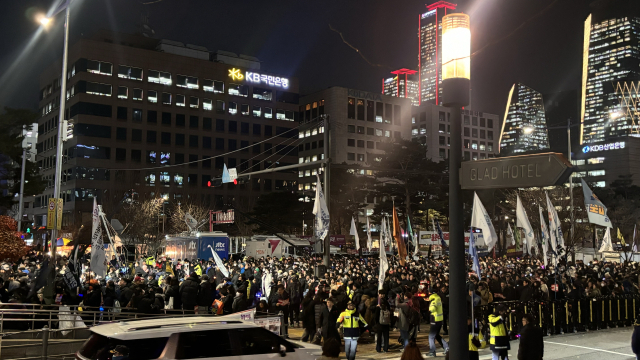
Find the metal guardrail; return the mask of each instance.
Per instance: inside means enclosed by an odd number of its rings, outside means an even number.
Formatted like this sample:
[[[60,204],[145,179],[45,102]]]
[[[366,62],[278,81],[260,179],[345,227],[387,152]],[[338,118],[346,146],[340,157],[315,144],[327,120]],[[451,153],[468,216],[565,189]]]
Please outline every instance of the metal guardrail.
[[[526,314],[532,314],[537,325],[543,330],[543,335],[553,335],[578,331],[594,330],[610,328],[632,326],[640,311],[640,295],[630,295],[626,294],[618,296],[603,296],[594,298],[568,299],[541,301],[530,301],[526,302],[518,301],[495,302],[485,306],[477,306],[477,318],[482,322],[487,322],[488,315],[492,313],[497,305],[504,305],[507,309],[506,324],[509,331],[515,334],[521,327],[520,319]]]
[[[92,307],[71,306],[63,307],[63,305],[6,304],[0,305],[0,337],[8,330],[21,330],[21,331],[40,328],[45,325],[50,329],[57,328],[60,321],[72,321],[71,316],[75,322],[75,316],[79,316],[87,326],[92,326],[106,322],[132,320],[145,318],[146,319],[170,316],[174,317],[203,315],[207,314],[197,314],[192,311],[184,310],[167,310],[163,309],[156,313],[151,314],[136,312],[136,309],[120,309],[105,307],[98,308]]]

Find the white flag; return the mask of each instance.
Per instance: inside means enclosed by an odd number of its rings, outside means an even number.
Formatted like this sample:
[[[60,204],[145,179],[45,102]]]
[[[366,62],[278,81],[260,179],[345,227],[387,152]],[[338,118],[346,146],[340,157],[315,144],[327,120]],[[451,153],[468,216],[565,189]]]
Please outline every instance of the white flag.
[[[104,277],[106,273],[106,260],[102,235],[101,222],[99,216],[99,211],[96,198],[94,196],[92,227],[91,250],[91,261],[90,263],[91,269],[97,276]]]
[[[356,226],[354,217],[352,217],[351,225],[350,234],[354,236],[355,246],[356,250],[359,250],[360,248],[359,237]]]
[[[516,223],[516,228],[520,227],[523,228],[527,245],[528,246],[529,254],[532,254],[531,248],[532,248],[535,242],[534,231],[527,216],[526,212],[518,195],[517,194]]]
[[[591,190],[588,186],[583,179],[581,179],[585,205],[585,209],[587,212],[588,218],[590,223],[595,224],[602,226],[608,227],[612,227],[612,223],[607,215],[607,209],[604,205]]]
[[[222,272],[225,277],[229,277],[229,272],[225,266],[224,265],[220,257],[219,256],[210,245],[207,246],[211,249],[213,257],[215,261],[216,265],[221,272]]]
[[[379,282],[378,287],[379,290],[383,289],[384,279],[385,281],[385,274],[389,267],[388,261],[386,255],[384,244],[381,243],[379,254],[379,260],[380,264],[379,269],[379,276],[378,278]]]
[[[367,248],[368,248],[370,252],[372,248],[372,243],[371,230],[370,225],[369,218],[367,215]]]
[[[558,246],[563,246],[563,239],[562,232],[558,215],[556,210],[549,198],[548,193],[546,193],[547,207],[548,216],[549,220],[550,238],[551,245],[554,252],[556,252]]]
[[[193,231],[197,229],[198,222],[188,213],[185,213],[185,222],[187,225],[190,231]]]
[[[541,241],[544,265],[547,266],[547,250],[548,232],[547,227],[545,222],[545,218],[543,215],[542,207],[540,206],[539,205],[539,209],[541,228]]]
[[[605,233],[601,246],[598,252],[611,251],[613,251],[611,236],[609,227],[607,227]]]
[[[507,236],[507,237],[511,239],[511,245],[516,245],[515,237],[511,227],[510,223],[508,223]]]
[[[320,240],[324,240],[328,234],[329,228],[329,214],[326,203],[324,195],[322,189],[322,185],[320,181],[319,176],[317,174],[316,194],[313,211],[312,213],[315,215],[315,229],[316,237]]]
[[[472,214],[471,219],[471,227],[478,228],[482,230],[483,238],[484,242],[487,247],[489,252],[495,246],[498,240],[496,233],[491,221],[490,217],[487,212],[476,193],[474,191],[474,197]]]

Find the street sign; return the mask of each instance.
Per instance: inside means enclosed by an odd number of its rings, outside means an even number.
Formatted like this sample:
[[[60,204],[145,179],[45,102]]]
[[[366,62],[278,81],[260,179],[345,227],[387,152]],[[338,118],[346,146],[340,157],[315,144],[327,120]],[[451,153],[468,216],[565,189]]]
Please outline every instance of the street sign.
[[[54,229],[54,220],[57,214],[57,222],[56,226],[57,230],[61,230],[62,217],[63,207],[63,200],[60,198],[54,199],[56,198],[49,198],[47,212],[47,229]],[[57,201],[57,206],[55,205]]]
[[[460,180],[462,189],[474,190],[479,189],[542,187],[564,184],[573,170],[571,165],[561,153],[544,153],[542,154],[522,155],[474,161],[468,161],[462,162]]]
[[[232,182],[237,179],[237,169],[235,168],[230,168],[232,169],[228,169],[230,182]]]

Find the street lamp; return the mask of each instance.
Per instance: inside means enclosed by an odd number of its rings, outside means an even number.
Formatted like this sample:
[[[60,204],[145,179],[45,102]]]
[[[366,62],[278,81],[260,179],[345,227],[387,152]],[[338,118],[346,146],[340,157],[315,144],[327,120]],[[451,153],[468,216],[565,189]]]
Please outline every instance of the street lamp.
[[[466,304],[466,268],[463,215],[460,180],[460,171],[462,156],[462,128],[461,108],[469,103],[470,77],[470,42],[471,38],[468,15],[459,13],[445,15],[442,19],[442,92],[443,105],[451,108],[451,140],[449,160],[449,192],[450,244],[449,248],[450,316],[450,343],[455,345],[450,347],[450,359],[468,359],[468,347],[459,345],[468,343],[468,334],[466,322],[467,313]]]
[[[62,157],[64,142],[63,124],[65,119],[66,93],[68,53],[69,26],[70,8],[70,4],[71,0],[65,0],[50,16],[41,18],[37,21],[44,26],[48,25],[53,17],[64,10],[65,16],[62,68],[60,84],[60,102],[57,129],[56,154],[55,159],[56,162],[54,180],[54,199],[60,198],[60,194],[62,165]],[[62,225],[58,223],[58,211],[59,202],[55,200],[53,227],[51,234],[51,260],[49,263],[50,268],[48,285],[45,289],[45,296],[49,302],[54,300],[53,284],[55,279],[56,240],[58,236],[58,226]]]

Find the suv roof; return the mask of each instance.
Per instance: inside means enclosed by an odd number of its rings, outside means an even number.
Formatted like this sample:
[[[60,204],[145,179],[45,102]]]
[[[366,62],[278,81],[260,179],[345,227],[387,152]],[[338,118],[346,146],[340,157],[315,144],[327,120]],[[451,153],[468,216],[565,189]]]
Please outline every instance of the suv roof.
[[[227,320],[211,316],[199,316],[195,317],[164,318],[145,320],[138,320],[117,322],[94,326],[90,330],[95,333],[106,337],[124,340],[128,340],[161,337],[169,337],[172,333],[188,332],[206,330],[257,327],[254,323],[245,322],[231,319]]]

